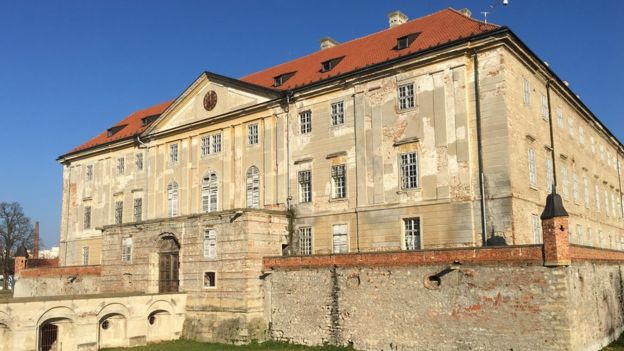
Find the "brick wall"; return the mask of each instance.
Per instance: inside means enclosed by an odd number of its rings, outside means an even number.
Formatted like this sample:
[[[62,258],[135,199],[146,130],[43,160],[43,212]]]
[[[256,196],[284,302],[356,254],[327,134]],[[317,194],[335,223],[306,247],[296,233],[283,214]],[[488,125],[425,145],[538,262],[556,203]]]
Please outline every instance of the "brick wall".
[[[27,263],[27,267],[29,268],[42,267],[56,267],[59,265],[59,261],[58,257],[53,259],[28,259]]]
[[[14,297],[54,296],[73,295],[96,294],[100,293],[101,281],[100,276],[101,270],[101,266],[76,266],[54,267],[46,267],[30,268],[21,270],[17,276],[14,291]]]

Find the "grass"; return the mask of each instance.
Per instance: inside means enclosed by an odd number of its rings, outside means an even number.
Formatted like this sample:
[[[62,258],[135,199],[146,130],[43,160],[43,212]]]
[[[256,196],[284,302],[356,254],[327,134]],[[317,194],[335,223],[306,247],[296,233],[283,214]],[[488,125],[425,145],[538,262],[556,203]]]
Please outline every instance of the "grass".
[[[260,344],[256,343],[238,346],[232,345],[209,343],[204,343],[187,340],[176,340],[178,341],[165,342],[138,347],[128,348],[102,349],[108,351],[119,350],[130,351],[220,351],[287,351],[293,350],[310,351],[354,351],[350,348],[330,346],[316,347],[310,347],[285,343],[265,342]]]
[[[619,339],[615,341],[606,347],[601,350],[602,351],[624,351],[624,334],[622,334]]]

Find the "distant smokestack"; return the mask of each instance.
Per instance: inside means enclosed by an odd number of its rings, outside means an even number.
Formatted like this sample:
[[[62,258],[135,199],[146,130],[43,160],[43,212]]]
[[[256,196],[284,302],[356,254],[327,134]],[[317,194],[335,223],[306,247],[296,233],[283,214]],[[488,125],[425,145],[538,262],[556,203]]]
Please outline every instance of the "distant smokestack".
[[[39,224],[38,220],[35,224],[34,231],[34,240],[33,257],[35,258],[39,258]]]

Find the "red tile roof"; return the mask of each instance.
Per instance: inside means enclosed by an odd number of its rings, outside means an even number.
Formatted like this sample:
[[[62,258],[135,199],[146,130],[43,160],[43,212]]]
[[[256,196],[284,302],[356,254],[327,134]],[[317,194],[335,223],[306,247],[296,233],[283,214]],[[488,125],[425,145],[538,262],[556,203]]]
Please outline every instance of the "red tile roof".
[[[308,55],[264,70],[241,78],[245,82],[273,89],[274,77],[287,73],[297,72],[282,85],[275,89],[286,90],[295,88],[370,66],[444,44],[496,29],[497,25],[488,24],[469,18],[454,10],[449,8],[427,16],[412,20],[400,25],[320,51]],[[146,127],[141,127],[141,118],[162,113],[174,101],[168,101],[134,113],[119,122],[115,126],[127,125],[109,138],[106,131],[69,152],[69,154],[111,142],[135,136],[144,131]],[[407,49],[396,50],[397,39],[415,33],[420,33]],[[330,60],[345,56],[330,72],[321,72],[321,63]]]
[[[145,130],[148,126],[142,126],[142,119],[150,116],[162,114],[173,102],[173,100],[161,103],[142,110],[136,111],[119,122],[114,127],[120,127],[126,125],[110,137],[108,135],[108,130],[104,131],[94,138],[70,151],[69,153],[80,151],[104,144],[136,136]]]
[[[430,15],[409,21],[403,24],[323,50],[308,55],[241,78],[241,80],[261,86],[272,87],[274,82],[272,78],[286,73],[297,72],[282,85],[276,88],[282,90],[288,90],[352,71],[383,62],[450,42],[500,28],[496,25],[488,24],[470,18],[452,9],[446,9]],[[401,50],[396,50],[397,39],[417,32],[421,33],[408,48]],[[341,56],[345,57],[332,71],[321,73],[321,63]]]

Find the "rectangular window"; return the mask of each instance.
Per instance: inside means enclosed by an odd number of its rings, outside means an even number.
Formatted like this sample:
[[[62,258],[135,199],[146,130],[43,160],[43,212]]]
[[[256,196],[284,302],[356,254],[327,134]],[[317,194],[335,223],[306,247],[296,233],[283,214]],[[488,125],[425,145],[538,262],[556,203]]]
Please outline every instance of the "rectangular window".
[[[582,226],[579,224],[577,224],[576,227],[576,243],[579,245],[583,245],[583,233]]]
[[[221,140],[222,138],[221,133],[217,133],[212,135],[212,153],[220,153],[221,151]]]
[[[116,168],[117,172],[117,175],[123,175],[125,171],[125,158],[121,157],[119,158],[117,158]]]
[[[600,152],[600,157],[602,161],[605,161],[605,149],[603,145],[601,145],[599,146]]]
[[[528,80],[526,78],[524,79],[523,80],[523,101],[525,105],[530,105],[530,89]]]
[[[311,202],[312,198],[311,177],[311,173],[310,169],[305,171],[298,171],[298,179],[300,187],[300,202],[304,203]]]
[[[414,84],[410,82],[410,84],[401,85],[398,87],[399,105],[399,110],[404,110],[409,109],[415,107]]]
[[[215,288],[216,286],[216,272],[204,272],[204,288]]]
[[[585,208],[589,208],[590,206],[589,184],[589,180],[587,176],[584,176],[583,180],[584,192],[584,202]]]
[[[122,262],[131,262],[132,260],[133,240],[131,237],[127,237],[122,239]]]
[[[143,154],[141,153],[137,153],[135,156],[135,167],[137,171],[143,170]]]
[[[568,173],[567,169],[564,165],[561,169],[562,181],[562,191],[564,199],[568,199],[569,197],[569,184]]]
[[[342,100],[341,102],[333,103],[331,105],[331,122],[332,126],[334,126],[344,124],[344,106]]]
[[[534,242],[537,244],[541,244],[542,242],[542,234],[541,221],[539,215],[535,214],[531,214],[532,221],[532,225],[534,238]]]
[[[596,153],[596,145],[595,140],[593,136],[590,136],[591,151],[593,155],[594,154]]]
[[[89,265],[89,247],[82,247],[82,264],[85,265]]]
[[[547,172],[546,183],[546,188],[549,193],[553,192],[552,191],[552,188],[554,183],[553,166],[552,158],[548,154],[546,161],[546,168]]]
[[[404,248],[407,250],[417,250],[421,249],[420,223],[420,217],[416,217],[414,218],[407,218],[403,219],[404,225]]]
[[[258,123],[248,124],[248,145],[255,145],[259,143],[259,127]]]
[[[90,229],[91,227],[91,206],[86,206],[84,209],[84,229]]]
[[[548,103],[547,98],[546,96],[542,94],[541,96],[541,100],[540,113],[543,119],[547,120],[549,119],[548,112]]]
[[[201,155],[204,156],[210,154],[210,136],[203,136],[201,140]]]
[[[178,163],[178,144],[171,144],[169,148],[169,161],[170,165],[174,165]]]
[[[601,207],[600,198],[599,186],[598,183],[596,183],[594,188],[595,194],[595,203],[596,211],[599,212],[600,212]]]
[[[204,231],[203,249],[204,253],[204,257],[208,259],[217,259],[217,248],[216,229],[208,229]]]
[[[588,227],[587,230],[587,245],[589,246],[593,246],[592,229],[593,228]]]
[[[568,132],[570,136],[574,136],[574,121],[572,116],[569,116],[568,119]]]
[[[560,129],[562,129],[564,126],[564,122],[563,113],[561,109],[559,108],[558,107],[556,112],[557,116],[557,124]]]
[[[537,175],[536,162],[535,151],[533,148],[529,148],[528,151],[528,157],[529,177],[530,185],[533,186],[537,186]]]
[[[338,165],[332,166],[331,171],[332,182],[333,192],[333,198],[346,198],[346,179],[345,164]]]
[[[86,167],[85,178],[86,176],[86,181],[92,181],[93,177],[93,165],[87,165]]]
[[[579,138],[579,143],[582,145],[586,144],[585,143],[585,138],[584,129],[581,127],[580,126],[578,130]]]
[[[601,231],[599,231],[598,236],[598,247],[603,247],[603,232]]]
[[[616,217],[616,205],[615,194],[613,193],[611,193],[611,199],[612,213],[613,217]]]
[[[575,204],[579,204],[580,202],[579,187],[578,180],[578,176],[576,170],[577,169],[573,169],[573,195]]]
[[[348,238],[347,231],[347,224],[337,224],[332,226],[333,249],[333,253],[347,253],[348,249],[347,238]]]
[[[605,206],[605,213],[608,217],[609,215],[609,199],[608,192],[605,188],[604,192]]]
[[[133,205],[133,209],[134,221],[136,222],[140,222],[142,219],[142,198],[135,198],[134,201]]]
[[[401,189],[410,189],[419,187],[418,176],[418,162],[416,153],[406,153],[400,155],[401,182]]]
[[[115,224],[122,224],[123,216],[123,201],[116,201],[115,204]]]
[[[301,134],[306,134],[311,132],[312,130],[311,117],[311,112],[310,110],[299,113],[300,123],[300,130]]]
[[[299,236],[300,254],[303,255],[311,255],[312,253],[312,228],[310,227],[302,227],[300,228],[299,229]]]

